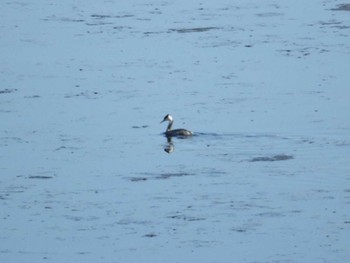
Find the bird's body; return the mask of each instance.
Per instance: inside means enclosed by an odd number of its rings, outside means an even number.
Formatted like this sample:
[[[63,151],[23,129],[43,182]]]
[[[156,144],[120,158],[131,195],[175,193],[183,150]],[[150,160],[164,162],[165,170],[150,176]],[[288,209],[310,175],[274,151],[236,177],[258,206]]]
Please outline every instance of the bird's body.
[[[167,137],[174,137],[178,136],[182,137],[187,136],[191,136],[193,135],[192,132],[184,129],[177,129],[168,131],[166,131],[165,134]]]
[[[169,122],[166,130],[164,134],[165,134],[166,137],[186,137],[191,136],[194,134],[190,131],[185,129],[175,129],[173,130],[171,129],[174,121],[173,122],[173,117],[169,114],[167,114],[164,118],[161,123],[167,121]]]

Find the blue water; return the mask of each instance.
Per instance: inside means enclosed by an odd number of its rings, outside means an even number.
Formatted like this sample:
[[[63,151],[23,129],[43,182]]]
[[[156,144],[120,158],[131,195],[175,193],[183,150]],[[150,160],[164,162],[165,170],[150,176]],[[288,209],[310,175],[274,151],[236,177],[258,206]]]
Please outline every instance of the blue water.
[[[45,1],[5,2],[0,4],[2,15],[0,46],[0,111],[2,122],[0,133],[0,210],[0,262],[12,262],[174,262],[347,262],[349,257],[350,215],[349,159],[350,147],[348,45],[349,12],[339,1],[327,2],[253,1],[219,1],[143,2],[95,1]],[[168,112],[175,117],[174,128],[185,128],[195,132],[193,137],[167,139],[163,134],[167,125],[159,123]]]

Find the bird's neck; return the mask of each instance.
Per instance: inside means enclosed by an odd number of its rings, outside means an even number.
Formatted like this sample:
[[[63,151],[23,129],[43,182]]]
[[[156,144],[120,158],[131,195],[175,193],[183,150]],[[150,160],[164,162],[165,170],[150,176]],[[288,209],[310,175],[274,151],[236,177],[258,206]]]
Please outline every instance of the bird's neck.
[[[167,128],[167,131],[170,131],[172,127],[173,123],[172,119],[171,122],[170,120]]]

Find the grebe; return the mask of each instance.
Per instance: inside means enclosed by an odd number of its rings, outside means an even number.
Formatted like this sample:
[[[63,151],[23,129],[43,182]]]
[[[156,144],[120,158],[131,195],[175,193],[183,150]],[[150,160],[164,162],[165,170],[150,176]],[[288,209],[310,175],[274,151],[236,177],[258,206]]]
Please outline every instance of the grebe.
[[[170,137],[183,137],[192,136],[193,134],[192,132],[185,129],[179,129],[171,130],[173,123],[173,117],[169,114],[167,114],[161,122],[162,123],[166,121],[170,122],[169,123],[165,132],[165,136]]]

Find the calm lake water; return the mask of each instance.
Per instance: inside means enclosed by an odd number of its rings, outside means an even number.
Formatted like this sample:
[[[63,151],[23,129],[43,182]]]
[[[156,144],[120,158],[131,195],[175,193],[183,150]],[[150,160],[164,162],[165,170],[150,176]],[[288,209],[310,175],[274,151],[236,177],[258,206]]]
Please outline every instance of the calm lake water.
[[[5,2],[0,4],[2,16],[0,46],[0,111],[2,122],[0,133],[0,228],[0,262],[6,262],[265,262],[347,262],[350,256],[350,165],[349,78],[348,69],[350,54],[348,42],[349,6],[338,1],[312,1],[296,3],[288,1],[219,1],[150,1],[106,1],[99,3],[92,1],[47,1]],[[163,134],[167,125],[159,123],[168,112],[174,116],[174,128],[185,128],[194,132],[194,136],[185,139],[177,138],[167,141]]]

